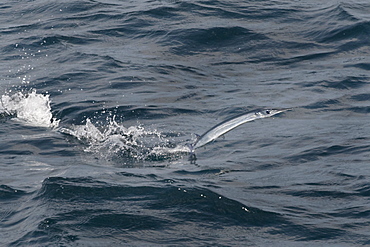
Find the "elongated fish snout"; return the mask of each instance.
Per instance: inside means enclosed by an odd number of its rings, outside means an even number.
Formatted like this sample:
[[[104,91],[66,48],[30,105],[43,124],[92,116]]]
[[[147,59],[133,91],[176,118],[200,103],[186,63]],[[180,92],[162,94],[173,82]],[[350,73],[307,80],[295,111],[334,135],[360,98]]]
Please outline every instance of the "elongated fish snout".
[[[270,115],[275,115],[280,113],[292,110],[294,108],[281,108],[277,109],[267,109],[263,111],[267,114],[266,115],[272,114]]]
[[[282,108],[279,110],[283,112],[293,110],[293,108]]]

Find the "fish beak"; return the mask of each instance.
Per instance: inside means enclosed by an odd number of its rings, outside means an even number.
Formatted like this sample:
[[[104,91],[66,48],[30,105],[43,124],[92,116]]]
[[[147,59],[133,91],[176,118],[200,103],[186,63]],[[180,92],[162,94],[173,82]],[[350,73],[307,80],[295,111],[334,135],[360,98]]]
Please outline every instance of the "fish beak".
[[[280,112],[284,112],[289,111],[294,109],[292,108],[282,108],[277,110]]]
[[[274,115],[282,113],[288,111],[292,110],[294,108],[279,108],[281,109],[276,109],[272,110],[273,114]]]

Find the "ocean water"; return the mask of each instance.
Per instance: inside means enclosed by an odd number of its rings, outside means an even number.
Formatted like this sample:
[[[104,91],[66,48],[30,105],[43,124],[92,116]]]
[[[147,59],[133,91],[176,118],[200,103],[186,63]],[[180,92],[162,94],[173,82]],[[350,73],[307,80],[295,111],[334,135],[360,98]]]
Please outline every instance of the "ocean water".
[[[7,1],[0,4],[0,218],[0,246],[366,246],[370,243],[370,1],[309,0],[213,1],[184,0],[137,1],[99,0],[35,1]],[[196,159],[190,159],[188,144],[194,142],[197,134],[202,134],[224,119],[260,108],[292,108],[273,117],[246,123],[196,151]]]

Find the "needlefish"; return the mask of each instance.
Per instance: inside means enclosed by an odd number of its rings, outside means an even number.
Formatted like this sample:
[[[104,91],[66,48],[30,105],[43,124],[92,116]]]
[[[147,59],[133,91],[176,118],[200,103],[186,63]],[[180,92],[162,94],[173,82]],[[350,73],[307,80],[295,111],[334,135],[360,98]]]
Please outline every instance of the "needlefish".
[[[259,119],[265,118],[267,117],[271,117],[277,114],[290,110],[290,108],[283,109],[267,109],[257,110],[239,115],[232,118],[224,121],[216,125],[207,131],[202,135],[199,136],[194,143],[189,145],[191,155],[196,151],[194,150],[201,147],[230,131],[235,128],[245,123]]]

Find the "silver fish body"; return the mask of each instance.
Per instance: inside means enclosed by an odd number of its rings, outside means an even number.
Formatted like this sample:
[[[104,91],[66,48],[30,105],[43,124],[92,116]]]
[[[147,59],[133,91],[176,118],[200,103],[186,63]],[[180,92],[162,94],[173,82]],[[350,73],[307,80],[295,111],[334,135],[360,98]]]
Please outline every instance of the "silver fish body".
[[[198,148],[203,146],[214,140],[220,136],[241,125],[248,122],[268,117],[271,117],[282,112],[284,112],[291,109],[264,109],[260,110],[257,110],[239,115],[230,119],[224,121],[218,124],[197,138],[197,139],[193,144],[189,145],[192,153]]]

